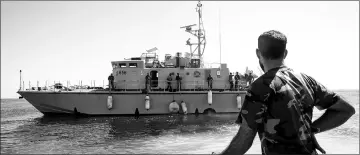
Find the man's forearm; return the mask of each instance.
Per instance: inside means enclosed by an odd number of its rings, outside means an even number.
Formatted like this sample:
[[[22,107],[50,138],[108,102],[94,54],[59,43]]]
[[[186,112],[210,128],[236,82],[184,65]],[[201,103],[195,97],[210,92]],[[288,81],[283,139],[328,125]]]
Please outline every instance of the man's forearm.
[[[341,98],[338,102],[328,109],[326,111],[323,115],[312,123],[312,127],[321,129],[320,130],[320,132],[326,131],[337,127],[345,123],[355,112],[354,108],[345,101],[342,99]]]
[[[320,132],[324,132],[325,131],[330,130],[339,126],[345,123],[352,115],[348,113],[341,112],[333,110],[327,110],[322,116],[313,122],[312,126],[315,128],[319,128]]]
[[[256,131],[254,131],[247,126],[243,125],[241,125],[239,130],[235,137],[232,140],[230,144],[221,154],[224,155],[231,155],[235,154],[238,155],[242,155],[246,153],[251,146],[256,135]]]

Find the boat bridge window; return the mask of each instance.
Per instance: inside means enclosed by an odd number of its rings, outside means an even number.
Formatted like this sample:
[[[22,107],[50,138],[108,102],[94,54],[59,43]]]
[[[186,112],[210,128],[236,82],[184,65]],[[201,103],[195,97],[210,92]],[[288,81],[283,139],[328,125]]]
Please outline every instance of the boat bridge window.
[[[200,59],[191,59],[191,63],[190,63],[192,68],[199,68],[200,66]]]
[[[154,59],[152,58],[147,58],[146,61],[146,63],[153,63]]]
[[[137,63],[129,63],[129,67],[132,68],[137,68]]]
[[[126,67],[126,63],[119,63],[119,68],[125,68]]]

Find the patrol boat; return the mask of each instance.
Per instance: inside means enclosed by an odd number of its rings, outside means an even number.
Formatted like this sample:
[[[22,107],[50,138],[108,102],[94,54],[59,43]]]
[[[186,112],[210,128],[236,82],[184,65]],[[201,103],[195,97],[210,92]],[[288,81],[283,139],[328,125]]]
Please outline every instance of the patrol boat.
[[[76,86],[65,87],[60,84],[54,84],[53,88],[43,89],[34,89],[24,90],[24,81],[21,82],[21,70],[20,73],[20,88],[18,93],[30,103],[38,110],[44,114],[75,114],[98,115],[138,115],[161,114],[170,114],[175,113],[182,114],[221,113],[239,113],[245,93],[244,89],[230,89],[231,85],[229,81],[229,70],[226,63],[222,63],[217,67],[207,67],[203,61],[203,56],[206,43],[205,33],[202,18],[202,4],[199,2],[196,10],[198,14],[199,24],[197,29],[193,29],[197,24],[180,27],[197,38],[197,42],[192,44],[189,38],[186,42],[190,49],[183,57],[181,52],[174,55],[166,54],[164,61],[160,61],[155,48],[148,50],[139,57],[134,57],[120,61],[112,61],[113,88],[107,89],[86,89]],[[175,75],[181,76],[181,82],[179,87]],[[207,83],[209,75],[213,80],[211,85]],[[148,80],[144,79],[148,74]]]

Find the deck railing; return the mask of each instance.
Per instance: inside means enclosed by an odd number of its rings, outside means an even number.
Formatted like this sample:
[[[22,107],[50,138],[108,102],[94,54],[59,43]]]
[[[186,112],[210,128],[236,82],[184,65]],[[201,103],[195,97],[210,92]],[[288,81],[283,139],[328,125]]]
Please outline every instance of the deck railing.
[[[52,82],[46,81],[40,85],[39,81],[36,82],[36,86],[33,86],[30,80],[27,89],[23,80],[22,85],[19,90],[26,91],[74,91],[85,92],[97,90],[107,90],[109,89],[107,80],[103,80],[102,85],[96,84],[96,81],[91,81],[91,85],[82,81],[77,81],[75,85],[71,85],[72,81],[54,81]],[[141,91],[145,89],[145,81],[135,80],[120,81],[114,82],[115,90],[128,91]],[[191,91],[206,90],[210,89],[206,80],[193,80],[189,81],[181,80],[181,90]],[[228,81],[218,80],[213,80],[212,85],[212,89],[217,90],[224,90],[222,91],[230,90],[230,84]],[[157,87],[150,87],[154,84],[148,84],[148,91],[168,91],[167,87],[168,87],[168,80],[157,80]],[[235,81],[233,81],[233,90],[241,90],[246,87],[247,87],[247,83],[244,81],[239,81],[237,89],[235,86]],[[178,85],[177,81],[173,80],[174,81],[170,81],[171,88],[174,90],[178,90]]]
[[[24,91],[81,91],[79,92],[85,91],[89,91],[98,89],[103,90],[105,90],[107,85],[107,82],[105,86],[105,80],[102,81],[102,85],[97,84],[95,80],[91,80],[90,82],[86,82],[81,80],[76,82],[67,80],[66,81],[62,80],[63,81],[54,81],[50,82],[50,81],[41,82],[41,83],[38,81],[34,82],[36,83],[35,87],[32,81],[28,81],[28,85],[25,85],[25,81],[23,81],[21,86],[20,86],[19,90]],[[78,83],[76,84],[73,83]],[[57,88],[62,88],[60,89]]]

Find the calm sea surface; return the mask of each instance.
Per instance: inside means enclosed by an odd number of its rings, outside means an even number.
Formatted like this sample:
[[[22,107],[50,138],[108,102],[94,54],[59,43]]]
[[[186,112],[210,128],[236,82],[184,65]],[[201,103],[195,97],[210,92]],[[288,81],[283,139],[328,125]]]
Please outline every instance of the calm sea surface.
[[[35,154],[62,153],[104,154],[115,153],[119,154],[128,153],[149,153],[174,154],[178,153],[183,154],[209,154],[212,152],[221,152],[229,143],[240,127],[234,124],[237,114],[221,114],[209,116],[205,115],[201,115],[197,117],[193,115],[184,116],[180,115],[166,116],[148,116],[137,119],[130,117],[99,117],[77,118],[71,116],[45,117],[33,107],[25,99],[1,99],[1,153],[31,153]],[[356,114],[345,124],[333,130],[317,135],[317,138],[321,146],[330,154],[359,154],[359,91],[344,91],[337,91],[348,100],[356,109]],[[248,153],[251,154],[257,154],[261,153],[259,139],[256,137],[252,146]],[[318,118],[323,112],[314,110],[314,119]]]

